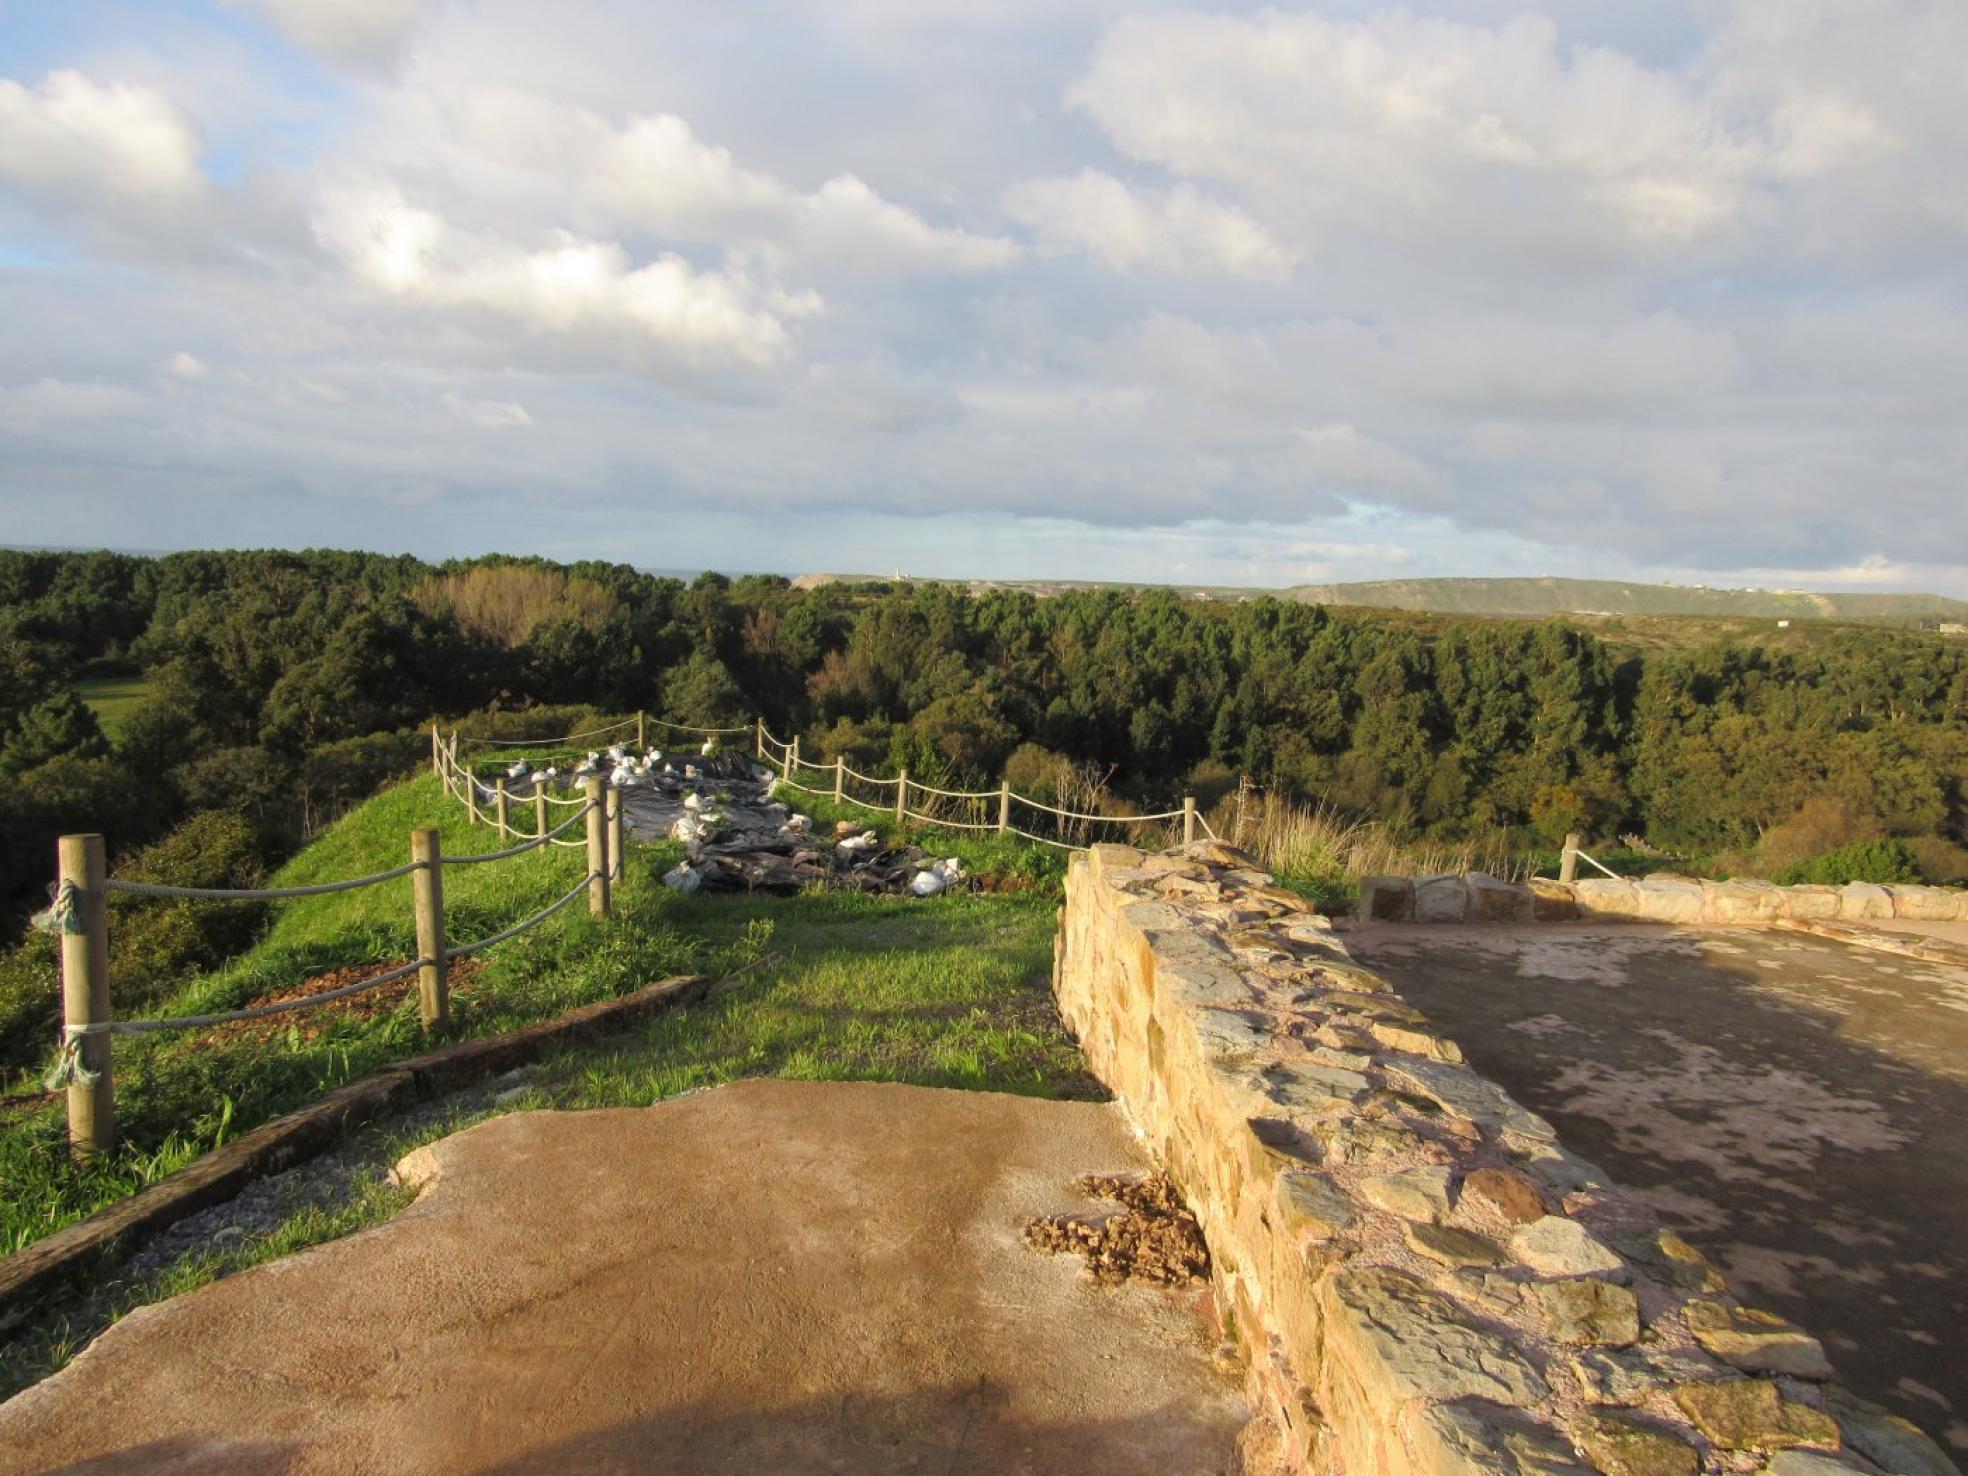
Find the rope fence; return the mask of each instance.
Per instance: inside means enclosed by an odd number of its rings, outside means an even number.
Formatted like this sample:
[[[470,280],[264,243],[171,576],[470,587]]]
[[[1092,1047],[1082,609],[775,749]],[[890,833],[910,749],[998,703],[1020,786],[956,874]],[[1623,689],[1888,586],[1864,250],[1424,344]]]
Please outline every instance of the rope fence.
[[[1099,825],[1138,827],[1182,820],[1184,843],[1194,842],[1200,832],[1213,840],[1219,839],[1195,805],[1194,796],[1184,796],[1182,808],[1139,815],[1107,815],[1069,810],[1016,793],[1004,782],[995,790],[969,791],[949,790],[910,779],[906,770],[897,776],[884,778],[860,773],[840,759],[828,765],[800,757],[797,738],[781,741],[760,720],[756,725],[756,756],[779,769],[779,786],[802,793],[893,815],[898,822],[907,819],[951,829],[1014,835],[1026,840],[1070,850],[1085,848],[1072,840],[1036,834],[1013,824],[1013,806],[1058,818],[1063,832]],[[975,807],[975,813],[986,813],[995,805],[997,820],[962,820],[909,808],[912,795]],[[894,789],[894,797],[877,804],[849,791],[850,781],[881,790]],[[823,789],[803,782],[794,775],[809,772],[833,777],[832,785]]]
[[[108,877],[104,839],[98,834],[63,836],[59,843],[56,900],[40,920],[61,937],[63,1023],[56,1062],[44,1080],[50,1090],[67,1089],[69,1136],[73,1151],[86,1158],[106,1150],[116,1140],[111,1039],[214,1027],[315,1008],[417,975],[420,1018],[427,1032],[450,1024],[448,966],[518,936],[563,911],[586,892],[593,916],[608,917],[612,881],[625,872],[620,791],[604,794],[599,777],[586,778],[581,795],[563,801],[536,784],[530,835],[515,827],[503,779],[495,786],[489,806],[476,803],[476,781],[457,759],[460,735],[446,740],[433,725],[431,762],[448,796],[462,801],[472,824],[491,819],[503,840],[519,835],[519,843],[484,853],[444,855],[438,828],[426,825],[410,831],[411,859],[404,865],[358,877],[290,887],[216,888],[129,881]],[[157,899],[277,901],[350,892],[407,878],[410,882],[417,958],[349,983],[291,998],[224,1011],[148,1019],[115,1019],[110,996],[107,902],[112,892]],[[549,845],[585,847],[589,863],[576,885],[530,916],[474,942],[447,947],[442,880],[444,867],[504,863]],[[548,803],[579,807],[556,825],[549,826]],[[584,823],[585,836],[567,840],[564,833]],[[641,715],[601,732],[644,723]],[[332,971],[304,976],[303,985]]]

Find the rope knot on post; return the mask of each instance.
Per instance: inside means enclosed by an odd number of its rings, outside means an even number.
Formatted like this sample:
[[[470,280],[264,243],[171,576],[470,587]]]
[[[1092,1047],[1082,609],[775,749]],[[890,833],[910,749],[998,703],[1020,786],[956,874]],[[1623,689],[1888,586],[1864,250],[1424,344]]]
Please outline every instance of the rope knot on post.
[[[31,917],[31,925],[38,930],[55,934],[79,935],[84,929],[79,902],[79,893],[73,880],[63,880],[55,890],[49,907]]]
[[[81,1060],[81,1043],[86,1034],[99,1033],[72,1026],[64,1026],[57,1059],[42,1079],[44,1089],[50,1092],[60,1091],[71,1085],[93,1087],[100,1079],[101,1073],[87,1067]]]

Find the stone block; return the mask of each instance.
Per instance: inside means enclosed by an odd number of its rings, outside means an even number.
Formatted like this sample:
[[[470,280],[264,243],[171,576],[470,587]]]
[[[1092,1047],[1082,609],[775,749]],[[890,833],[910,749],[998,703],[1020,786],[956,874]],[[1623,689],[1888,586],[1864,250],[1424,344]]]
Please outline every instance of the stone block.
[[[1673,1400],[1702,1434],[1723,1450],[1767,1449],[1774,1450],[1810,1445],[1835,1447],[1841,1438],[1838,1425],[1824,1412],[1784,1398],[1776,1383],[1757,1379],[1688,1384],[1672,1389]]]
[[[1958,1467],[1935,1442],[1907,1420],[1853,1394],[1835,1384],[1825,1389],[1827,1409],[1839,1423],[1846,1444],[1884,1471],[1900,1476],[1962,1476]]]
[[[1531,1284],[1528,1292],[1543,1314],[1549,1335],[1556,1341],[1572,1345],[1624,1347],[1637,1341],[1640,1331],[1638,1305],[1634,1293],[1622,1286],[1592,1276]]]
[[[1371,877],[1361,880],[1357,913],[1364,919],[1392,922],[1408,922],[1414,919],[1414,885],[1410,879],[1402,877]]]
[[[1512,1225],[1533,1223],[1548,1213],[1542,1194],[1528,1177],[1512,1169],[1497,1167],[1482,1167],[1465,1176],[1461,1191],[1463,1201],[1480,1210],[1493,1214]]]
[[[1278,1176],[1275,1195],[1279,1224],[1291,1235],[1321,1240],[1333,1239],[1351,1229],[1358,1222],[1358,1212],[1352,1201],[1327,1175],[1290,1170]]]
[[[1589,878],[1573,883],[1573,893],[1578,917],[1584,920],[1604,920],[1631,921],[1643,916],[1643,905],[1638,886],[1629,880],[1608,878]]]
[[[1869,883],[1854,882],[1838,889],[1839,900],[1838,921],[1857,921],[1891,919],[1894,915],[1892,897],[1885,887]]]
[[[1924,921],[1952,921],[1960,918],[1963,899],[1968,897],[1968,893],[1946,888],[1904,885],[1894,885],[1887,888],[1895,917],[1900,919]]]
[[[1403,1237],[1410,1249],[1438,1263],[1455,1268],[1493,1268],[1508,1264],[1509,1256],[1495,1241],[1473,1232],[1445,1225],[1409,1221],[1403,1223]]]
[[[1419,1476],[1590,1476],[1590,1468],[1578,1462],[1570,1442],[1549,1426],[1513,1410],[1471,1402],[1435,1406],[1420,1413],[1410,1424],[1408,1443],[1409,1470]]]
[[[1750,879],[1734,879],[1720,882],[1705,881],[1700,884],[1704,896],[1703,921],[1720,924],[1747,924],[1767,922],[1786,915],[1784,890],[1771,883]]]
[[[1467,897],[1466,919],[1471,922],[1504,924],[1530,922],[1533,917],[1533,898],[1528,888],[1505,882],[1481,872],[1471,872],[1465,878]]]
[[[1785,1320],[1768,1313],[1733,1305],[1725,1301],[1704,1299],[1690,1302],[1685,1310],[1688,1325],[1695,1338],[1705,1350],[1744,1372],[1776,1374],[1819,1381],[1834,1376],[1820,1343]]]
[[[1089,848],[1088,857],[1095,871],[1100,872],[1139,867],[1148,859],[1147,854],[1138,848],[1115,843],[1099,843]]]
[[[1579,915],[1578,904],[1573,885],[1543,878],[1532,878],[1525,884],[1532,896],[1532,920],[1536,922],[1558,922],[1575,920]]]
[[[1388,1050],[1426,1057],[1433,1060],[1460,1064],[1464,1059],[1460,1048],[1452,1041],[1429,1030],[1387,1021],[1373,1021],[1367,1029],[1380,1046]]]
[[[1581,1418],[1578,1429],[1578,1443],[1603,1476],[1694,1476],[1700,1465],[1699,1455],[1691,1445],[1662,1428],[1624,1414],[1605,1411],[1590,1411]]]
[[[1687,925],[1701,922],[1706,898],[1700,884],[1692,880],[1649,876],[1636,884],[1640,902],[1640,916],[1648,921]]]
[[[1414,921],[1421,923],[1461,923],[1467,915],[1467,889],[1462,875],[1446,874],[1416,879],[1414,886]]]
[[[1448,1218],[1452,1208],[1451,1193],[1454,1174],[1447,1166],[1429,1165],[1366,1178],[1359,1183],[1360,1195],[1377,1208],[1406,1219],[1440,1223]]]
[[[1783,916],[1800,921],[1813,921],[1836,920],[1840,914],[1841,897],[1839,888],[1826,885],[1806,884],[1782,888],[1784,903]]]

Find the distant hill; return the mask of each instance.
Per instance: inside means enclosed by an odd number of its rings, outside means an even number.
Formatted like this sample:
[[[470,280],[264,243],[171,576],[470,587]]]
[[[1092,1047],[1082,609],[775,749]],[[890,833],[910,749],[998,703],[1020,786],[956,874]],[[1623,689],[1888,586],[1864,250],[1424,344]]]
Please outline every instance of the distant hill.
[[[1730,589],[1544,577],[1540,578],[1448,578],[1380,581],[1296,586],[1283,592],[1290,598],[1309,603],[1394,609],[1443,614],[1503,616],[1538,616],[1583,613],[1909,621],[1925,618],[1968,622],[1968,602],[1930,594],[1816,593],[1791,590]]]

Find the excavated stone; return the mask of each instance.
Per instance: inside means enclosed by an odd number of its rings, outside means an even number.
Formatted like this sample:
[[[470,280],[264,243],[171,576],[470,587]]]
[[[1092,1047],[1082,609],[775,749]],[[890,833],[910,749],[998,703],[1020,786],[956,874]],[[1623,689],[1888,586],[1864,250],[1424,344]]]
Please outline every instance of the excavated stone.
[[[1826,1388],[1826,1408],[1840,1426],[1847,1445],[1893,1476],[1962,1476],[1958,1465],[1932,1440],[1910,1422],[1836,1385]]]
[[[1589,878],[1572,883],[1577,914],[1582,919],[1628,919],[1643,916],[1643,899],[1636,885],[1629,880],[1608,878]]]
[[[1405,922],[1412,919],[1414,910],[1414,887],[1410,879],[1399,877],[1371,877],[1361,881],[1358,907],[1362,916],[1373,920],[1395,922]]]
[[[1726,924],[1766,922],[1785,915],[1787,910],[1784,890],[1769,882],[1751,879],[1733,879],[1722,881],[1704,881],[1700,884],[1704,896],[1703,913],[1704,921]]]
[[[1624,1261],[1576,1221],[1560,1216],[1549,1215],[1518,1228],[1512,1235],[1511,1248],[1520,1260],[1542,1274],[1556,1277],[1605,1276],[1624,1277],[1626,1269]]]
[[[1967,893],[1957,890],[1927,886],[1895,885],[1887,888],[1896,918],[1927,921],[1951,921],[1959,919]]]
[[[1439,875],[1417,879],[1414,883],[1414,920],[1423,923],[1459,923],[1465,919],[1468,895],[1461,875]]]
[[[1375,1040],[1385,1049],[1421,1056],[1448,1063],[1463,1062],[1462,1052],[1453,1042],[1430,1031],[1386,1021],[1375,1021],[1367,1027]]]
[[[1639,1338],[1638,1302],[1633,1292],[1625,1287],[1594,1277],[1534,1283],[1527,1290],[1542,1312],[1550,1335],[1554,1340],[1572,1345],[1627,1346]]]
[[[1686,924],[1699,922],[1702,917],[1705,899],[1700,883],[1688,880],[1649,877],[1637,883],[1641,911],[1648,920]]]
[[[1411,1249],[1433,1260],[1452,1267],[1465,1268],[1489,1268],[1508,1264],[1509,1257],[1502,1247],[1487,1237],[1462,1229],[1437,1224],[1408,1222],[1403,1223],[1404,1239]]]
[[[1429,1165],[1363,1179],[1359,1186],[1360,1195],[1376,1207],[1406,1219],[1438,1223],[1446,1219],[1451,1211],[1452,1170],[1444,1166]]]
[[[1341,1269],[1322,1284],[1320,1297],[1325,1319],[1326,1357],[1343,1364],[1353,1380],[1389,1411],[1415,1399],[1448,1400],[1471,1397],[1517,1407],[1541,1400],[1548,1391],[1543,1379],[1516,1349],[1499,1337],[1467,1324],[1453,1302],[1406,1273],[1388,1267],[1362,1266]]]
[[[1798,1450],[1786,1450],[1773,1455],[1766,1468],[1767,1476],[1851,1476],[1861,1468],[1840,1459],[1817,1452]]]
[[[1699,1454],[1692,1446],[1658,1426],[1621,1414],[1596,1411],[1587,1413],[1578,1424],[1578,1443],[1602,1476],[1694,1476],[1700,1465]]]
[[[1830,1379],[1834,1374],[1820,1343],[1785,1320],[1768,1313],[1713,1300],[1698,1300],[1688,1303],[1685,1317],[1695,1338],[1708,1352],[1747,1372],[1785,1375],[1814,1380]]]
[[[1499,1167],[1483,1167],[1473,1171],[1464,1178],[1461,1193],[1464,1201],[1494,1214],[1513,1225],[1529,1224],[1545,1216],[1548,1211],[1541,1193],[1528,1177],[1511,1169]]]
[[[1533,922],[1551,922],[1574,921],[1579,917],[1578,905],[1572,885],[1541,878],[1532,878],[1525,884],[1532,895],[1531,914]]]
[[[1839,889],[1838,919],[1846,921],[1857,921],[1891,919],[1894,915],[1892,896],[1883,886],[1861,882],[1852,882]]]
[[[1432,1099],[1451,1112],[1498,1132],[1508,1128],[1540,1141],[1549,1141],[1556,1133],[1547,1122],[1519,1106],[1502,1088],[1462,1066],[1422,1059],[1404,1058],[1388,1062],[1385,1069],[1390,1081]]]
[[[1292,1171],[1279,1174],[1276,1189],[1276,1200],[1282,1225],[1288,1232],[1323,1240],[1330,1239],[1347,1231],[1357,1223],[1358,1213],[1352,1200],[1326,1175]]]
[[[1631,1349],[1621,1350],[1594,1349],[1574,1355],[1570,1367],[1586,1397],[1600,1404],[1637,1405],[1667,1386],[1726,1380],[1736,1377],[1725,1366],[1693,1355],[1656,1350]]]
[[[1481,872],[1473,872],[1466,875],[1466,917],[1468,921],[1478,923],[1514,923],[1532,921],[1534,900],[1528,889],[1498,879]]]
[[[1412,1449],[1415,1470],[1425,1476],[1590,1476],[1589,1469],[1578,1462],[1571,1443],[1556,1431],[1514,1410],[1472,1401],[1434,1406],[1424,1411],[1413,1423]]]
[[[1762,1379],[1696,1383],[1673,1388],[1672,1398],[1705,1437],[1724,1450],[1764,1449],[1775,1450],[1805,1445],[1837,1446],[1840,1436],[1837,1424],[1824,1412],[1784,1398],[1776,1384]]]

